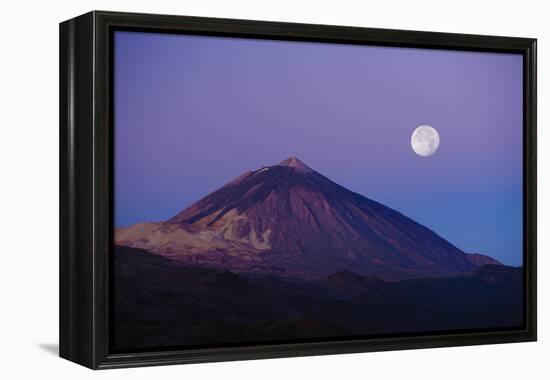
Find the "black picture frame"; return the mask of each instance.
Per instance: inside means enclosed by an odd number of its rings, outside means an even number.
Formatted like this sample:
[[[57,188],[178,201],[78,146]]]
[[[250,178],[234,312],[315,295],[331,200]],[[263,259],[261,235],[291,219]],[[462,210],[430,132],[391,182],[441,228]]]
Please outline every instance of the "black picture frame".
[[[536,39],[394,30],[225,19],[93,11],[60,24],[60,307],[60,357],[94,369],[315,355],[469,345],[535,341],[537,325],[536,268]],[[110,352],[110,254],[112,245],[113,207],[113,159],[112,34],[114,30],[137,30],[158,32],[273,39],[458,50],[519,53],[523,55],[524,69],[523,103],[524,109],[523,123],[524,265],[524,327],[512,330],[414,335],[385,338],[322,341],[301,343],[144,352],[116,353]]]

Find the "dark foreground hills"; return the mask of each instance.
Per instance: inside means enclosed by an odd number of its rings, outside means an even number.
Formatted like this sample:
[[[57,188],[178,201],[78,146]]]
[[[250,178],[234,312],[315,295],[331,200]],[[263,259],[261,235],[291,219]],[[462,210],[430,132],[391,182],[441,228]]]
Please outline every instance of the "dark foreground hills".
[[[468,274],[453,277],[414,279],[391,282],[345,270],[314,279],[294,279],[285,277],[255,274],[234,273],[223,269],[211,269],[171,260],[141,249],[116,246],[114,252],[113,313],[114,350],[122,351],[143,348],[214,345],[268,341],[284,341],[306,339],[472,329],[515,327],[522,325],[522,269],[499,265],[485,265]]]
[[[164,222],[143,223],[115,230],[115,240],[118,245],[144,249],[155,254],[183,263],[235,272],[307,279],[322,278],[341,271],[349,271],[366,276],[373,276],[387,280],[465,275],[487,264],[500,264],[496,260],[480,254],[468,255],[426,227],[392,209],[342,187],[309,167],[294,156],[276,165],[245,173]]]

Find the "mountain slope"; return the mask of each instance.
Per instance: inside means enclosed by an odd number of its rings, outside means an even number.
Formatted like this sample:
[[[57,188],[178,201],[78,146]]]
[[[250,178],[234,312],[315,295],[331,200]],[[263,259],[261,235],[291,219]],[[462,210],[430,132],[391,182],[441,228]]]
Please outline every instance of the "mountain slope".
[[[239,272],[254,272],[297,277],[319,277],[339,271],[350,270],[357,273],[388,279],[449,276],[471,272],[492,259],[472,258],[432,231],[394,210],[342,187],[310,168],[294,156],[276,165],[244,174],[189,207],[165,222],[140,224],[116,230],[116,244],[143,249],[184,262],[228,269]]]

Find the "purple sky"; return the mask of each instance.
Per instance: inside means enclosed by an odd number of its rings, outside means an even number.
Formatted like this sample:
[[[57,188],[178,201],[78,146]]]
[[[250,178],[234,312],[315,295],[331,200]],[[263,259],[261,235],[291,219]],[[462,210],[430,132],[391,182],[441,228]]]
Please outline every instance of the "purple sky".
[[[115,225],[122,226],[139,222],[165,220],[245,171],[275,164],[293,154],[309,166],[349,189],[390,206],[430,228],[463,250],[487,254],[511,265],[521,265],[522,259],[522,55],[361,46],[127,32],[115,32]],[[410,134],[420,124],[429,124],[438,130],[441,140],[440,148],[432,157],[419,157],[410,148]]]

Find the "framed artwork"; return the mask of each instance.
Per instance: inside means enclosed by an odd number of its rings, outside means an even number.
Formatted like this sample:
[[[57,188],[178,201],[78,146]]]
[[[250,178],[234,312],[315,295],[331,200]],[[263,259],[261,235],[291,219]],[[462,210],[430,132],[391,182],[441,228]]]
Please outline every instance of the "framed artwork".
[[[60,356],[91,368],[104,368],[526,341],[536,340],[536,40],[532,39],[107,12],[92,12],[60,24],[60,235]]]

